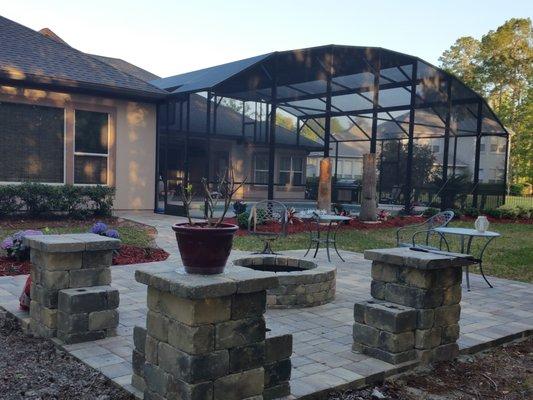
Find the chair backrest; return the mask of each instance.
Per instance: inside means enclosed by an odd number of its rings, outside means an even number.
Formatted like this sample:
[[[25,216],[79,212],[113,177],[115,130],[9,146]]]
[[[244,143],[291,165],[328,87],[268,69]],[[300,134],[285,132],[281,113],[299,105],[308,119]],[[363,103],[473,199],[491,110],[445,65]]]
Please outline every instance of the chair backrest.
[[[286,232],[288,220],[288,211],[286,206],[280,202],[273,200],[263,200],[254,204],[251,210],[248,222],[248,230],[253,233],[259,231],[264,233],[269,232],[273,233],[278,233],[281,235],[286,235]]]
[[[424,222],[424,226],[425,224],[428,230],[429,229],[440,227],[444,227],[447,226],[450,221],[454,218],[454,212],[452,211],[443,211],[434,215]]]

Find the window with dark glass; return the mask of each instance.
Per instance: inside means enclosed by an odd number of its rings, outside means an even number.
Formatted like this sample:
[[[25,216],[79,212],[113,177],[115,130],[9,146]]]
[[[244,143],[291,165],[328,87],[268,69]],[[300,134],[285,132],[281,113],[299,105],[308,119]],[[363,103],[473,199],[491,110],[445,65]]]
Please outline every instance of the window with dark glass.
[[[267,184],[268,180],[269,164],[267,155],[255,155],[254,158],[254,184]]]
[[[285,157],[281,157],[280,161],[279,176],[279,183],[283,185],[291,184],[294,185],[298,185],[302,183],[303,175],[303,157],[293,157],[287,156]]]
[[[0,148],[2,152],[0,159],[0,181],[11,182],[30,181],[48,183],[64,183],[64,109],[60,108],[21,104],[5,102],[0,102]]]
[[[109,145],[109,115],[106,113],[77,110],[75,112],[75,140],[74,163],[74,180],[76,184],[107,184]]]

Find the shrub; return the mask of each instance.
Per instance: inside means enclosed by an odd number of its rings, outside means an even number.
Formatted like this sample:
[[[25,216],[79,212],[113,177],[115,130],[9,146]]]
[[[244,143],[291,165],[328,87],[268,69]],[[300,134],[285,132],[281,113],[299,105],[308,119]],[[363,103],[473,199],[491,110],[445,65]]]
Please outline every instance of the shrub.
[[[49,185],[29,182],[18,185],[0,185],[0,217],[11,215],[23,211],[33,217],[54,212],[64,213],[74,218],[85,218],[92,214],[103,216],[110,215],[116,189],[104,186]]]
[[[426,209],[423,214],[424,217],[430,217],[435,215],[439,213],[441,211],[437,208],[430,207]]]
[[[24,238],[28,236],[42,235],[43,233],[37,230],[26,230],[24,231],[20,231],[12,235],[5,238],[0,245],[1,248],[7,252],[8,256],[17,260],[22,261],[29,260],[30,256],[30,250],[24,243]]]
[[[249,212],[242,212],[244,213],[237,214],[237,222],[238,226],[242,229],[248,229],[248,220],[250,215]]]
[[[457,210],[454,212],[462,212],[464,215],[472,217],[478,217],[480,214],[480,210],[474,207],[467,207],[462,210]]]
[[[243,213],[246,212],[247,208],[247,204],[241,200],[238,200],[233,203],[233,208],[235,215],[238,215]]]
[[[488,216],[490,216],[496,219],[498,219],[502,218],[503,213],[501,209],[495,208],[497,209],[488,209],[483,212]]]
[[[509,194],[513,196],[523,196],[526,188],[526,184],[522,183],[517,183],[515,184],[511,184],[509,190]]]
[[[90,228],[90,233],[96,234],[101,236],[105,236],[111,238],[119,239],[120,237],[119,233],[117,230],[113,229],[109,229],[107,225],[105,223],[101,222],[97,222]]]

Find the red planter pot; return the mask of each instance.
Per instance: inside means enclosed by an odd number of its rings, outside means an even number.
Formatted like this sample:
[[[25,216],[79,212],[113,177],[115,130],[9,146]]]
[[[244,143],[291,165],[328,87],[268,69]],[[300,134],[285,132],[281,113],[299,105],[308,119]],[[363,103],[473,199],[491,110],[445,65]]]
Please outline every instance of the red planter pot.
[[[209,275],[222,273],[232,248],[233,237],[239,227],[231,224],[223,223],[216,227],[208,227],[206,223],[201,223],[190,226],[188,223],[174,224],[172,228],[174,230],[182,261],[185,267],[186,273],[195,274]]]

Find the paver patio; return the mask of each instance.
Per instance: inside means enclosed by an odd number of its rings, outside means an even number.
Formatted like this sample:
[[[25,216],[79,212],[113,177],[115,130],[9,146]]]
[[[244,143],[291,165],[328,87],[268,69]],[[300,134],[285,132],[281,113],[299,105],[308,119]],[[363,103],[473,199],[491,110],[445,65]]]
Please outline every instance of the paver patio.
[[[396,366],[351,351],[354,301],[370,297],[370,262],[363,259],[362,254],[342,251],[345,263],[337,259],[333,260],[337,266],[337,294],[334,302],[313,308],[285,310],[267,310],[266,317],[270,335],[293,333],[294,351],[292,358],[291,392],[295,398],[334,388],[360,384],[396,372]],[[510,336],[530,335],[533,330],[533,285],[501,279],[490,278],[496,288],[490,289],[478,275],[471,275],[472,292],[463,291],[459,346],[465,352],[473,351],[488,344],[501,341]],[[146,286],[138,283],[134,279],[135,265],[112,267],[112,285],[120,290],[120,320],[118,336],[98,341],[65,346],[70,353],[97,369],[131,392],[137,393],[131,385],[131,356],[133,345],[132,331],[135,325],[145,325],[146,305]],[[180,218],[148,213],[129,213],[118,215],[155,226],[158,230],[157,244],[173,255],[166,262],[181,264],[170,225]],[[0,305],[13,313],[24,315],[18,308],[18,298],[26,276],[0,277]],[[232,251],[231,259],[245,256],[248,252]],[[304,250],[283,252],[293,256],[303,256]],[[322,263],[326,262],[325,255],[320,251],[318,260]]]

